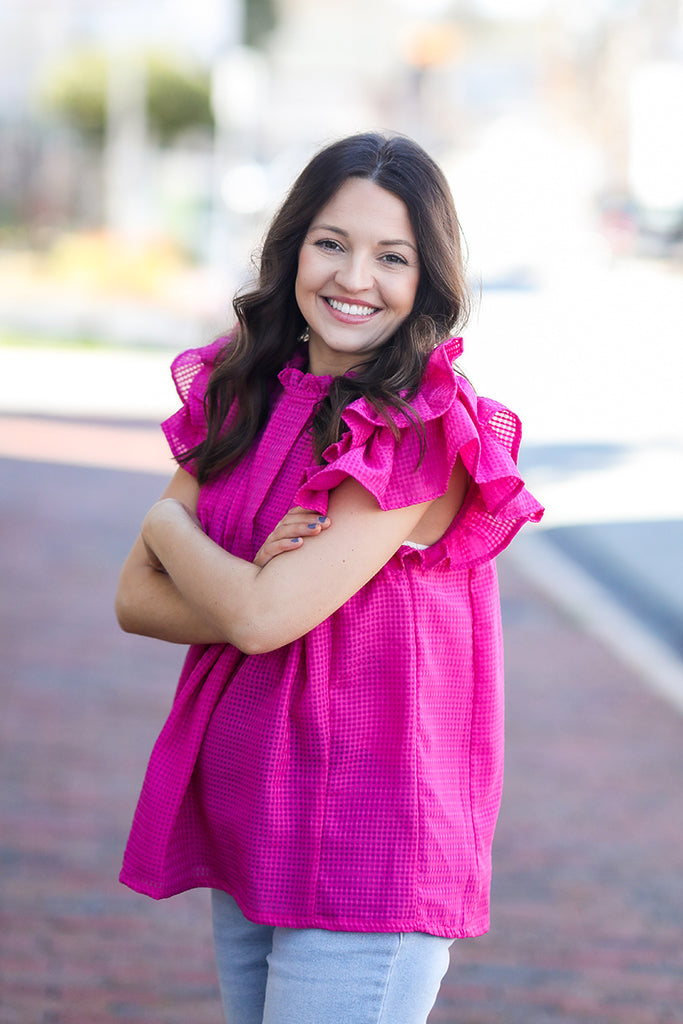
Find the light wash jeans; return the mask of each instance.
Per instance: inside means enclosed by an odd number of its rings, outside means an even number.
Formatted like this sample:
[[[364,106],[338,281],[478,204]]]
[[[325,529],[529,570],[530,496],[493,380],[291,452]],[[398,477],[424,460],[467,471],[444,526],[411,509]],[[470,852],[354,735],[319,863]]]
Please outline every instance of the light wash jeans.
[[[215,949],[222,1000],[228,1024],[424,1024],[433,1005],[449,963],[449,948],[453,940],[420,933],[372,933],[338,932],[316,929],[294,929],[259,925],[246,920],[233,898],[221,891],[212,890],[212,910]]]

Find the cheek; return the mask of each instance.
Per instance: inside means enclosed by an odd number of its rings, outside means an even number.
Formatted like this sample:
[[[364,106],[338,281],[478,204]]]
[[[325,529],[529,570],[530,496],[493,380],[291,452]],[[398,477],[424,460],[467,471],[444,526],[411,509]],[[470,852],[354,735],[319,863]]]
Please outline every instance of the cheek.
[[[305,247],[301,250],[298,261],[297,274],[297,286],[302,290],[313,289],[317,287],[323,274],[321,265],[316,253]]]
[[[401,282],[401,290],[396,293],[396,306],[402,310],[403,314],[407,316],[412,310],[416,299],[420,277],[416,276],[410,280]]]
[[[310,274],[307,266],[307,262],[303,256],[300,256],[298,264],[297,275],[295,281],[295,299],[300,308],[302,304],[306,302],[307,293],[310,291]]]

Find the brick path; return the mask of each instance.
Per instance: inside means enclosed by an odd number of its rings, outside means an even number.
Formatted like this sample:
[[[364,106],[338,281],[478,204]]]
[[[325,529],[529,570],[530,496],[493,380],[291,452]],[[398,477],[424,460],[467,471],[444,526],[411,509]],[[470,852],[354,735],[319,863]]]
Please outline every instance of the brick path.
[[[121,854],[149,750],[168,708],[183,650],[119,633],[113,620],[112,601],[117,573],[144,510],[160,493],[163,479],[151,473],[0,459],[2,554],[2,664],[0,830],[0,1024],[221,1024],[205,893],[196,891],[159,904],[130,892],[116,882]],[[439,1024],[683,1024],[683,720],[535,591],[503,557],[500,566],[507,640],[508,758],[505,795],[495,851],[492,933],[484,938],[455,943],[450,971],[431,1021]]]

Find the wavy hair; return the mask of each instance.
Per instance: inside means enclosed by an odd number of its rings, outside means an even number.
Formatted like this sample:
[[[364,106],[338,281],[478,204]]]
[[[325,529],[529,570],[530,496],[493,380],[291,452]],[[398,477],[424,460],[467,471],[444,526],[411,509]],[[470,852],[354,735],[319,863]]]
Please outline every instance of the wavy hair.
[[[349,178],[367,179],[401,199],[407,209],[419,251],[420,277],[412,311],[393,334],[350,376],[335,377],[328,396],[317,406],[311,424],[317,458],[344,433],[342,414],[347,404],[363,395],[395,431],[388,409],[403,410],[419,429],[422,425],[409,404],[419,387],[430,352],[466,321],[469,310],[460,227],[447,181],[438,166],[418,144],[403,136],[364,133],[343,139],[322,149],[301,172],[271,224],[263,244],[257,283],[232,302],[238,325],[213,370],[205,395],[207,438],[186,454],[182,461],[195,460],[200,484],[237,461],[250,445],[268,417],[271,392],[277,374],[294,353],[306,324],[294,298],[299,253],[313,219]]]

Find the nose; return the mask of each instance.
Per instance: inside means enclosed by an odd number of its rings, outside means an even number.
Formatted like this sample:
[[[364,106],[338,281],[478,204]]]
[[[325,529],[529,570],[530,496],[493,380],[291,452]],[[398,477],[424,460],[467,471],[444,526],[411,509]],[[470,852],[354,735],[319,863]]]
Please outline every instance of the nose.
[[[372,288],[374,281],[371,262],[365,254],[359,253],[355,254],[348,254],[342,265],[338,267],[335,277],[338,284],[347,294],[361,292]]]

